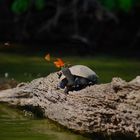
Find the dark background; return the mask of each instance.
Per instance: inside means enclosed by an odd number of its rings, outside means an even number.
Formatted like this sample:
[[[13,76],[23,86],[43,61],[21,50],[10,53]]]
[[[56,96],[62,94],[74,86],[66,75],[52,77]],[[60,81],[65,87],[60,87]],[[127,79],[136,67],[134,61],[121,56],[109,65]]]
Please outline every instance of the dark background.
[[[86,55],[94,55],[100,53],[107,53],[105,54],[132,56],[139,57],[140,55],[140,1],[138,0],[0,0],[0,31],[1,51],[9,50],[14,52],[24,50],[28,50],[28,52],[49,50],[51,52],[57,52],[59,51],[65,54]],[[10,45],[14,43],[15,44],[22,44],[14,49],[10,50]],[[6,41],[6,49],[2,46]]]

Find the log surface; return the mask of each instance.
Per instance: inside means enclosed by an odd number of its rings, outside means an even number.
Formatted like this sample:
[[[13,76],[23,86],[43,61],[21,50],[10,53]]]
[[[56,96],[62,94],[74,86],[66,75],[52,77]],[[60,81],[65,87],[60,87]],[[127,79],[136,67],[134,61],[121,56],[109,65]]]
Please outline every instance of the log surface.
[[[43,116],[55,121],[64,126],[75,131],[89,134],[98,133],[103,133],[108,135],[121,134],[127,135],[128,134],[133,135],[140,138],[140,75],[133,80],[129,82],[124,81],[120,78],[113,78],[111,83],[103,84],[96,85],[88,87],[79,91],[70,92],[68,95],[64,94],[64,90],[56,88],[59,81],[58,77],[56,73],[52,73],[46,77],[33,80],[29,83],[20,83],[16,88],[0,91],[0,102],[5,102],[9,104],[23,107],[27,107],[36,109],[40,111],[43,115]]]

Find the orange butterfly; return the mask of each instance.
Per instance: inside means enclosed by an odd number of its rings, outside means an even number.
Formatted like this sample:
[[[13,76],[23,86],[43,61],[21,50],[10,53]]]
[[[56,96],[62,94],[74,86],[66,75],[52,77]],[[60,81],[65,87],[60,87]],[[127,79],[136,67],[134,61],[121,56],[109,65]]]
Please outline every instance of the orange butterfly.
[[[57,61],[54,61],[55,66],[59,68],[63,67],[65,64],[62,59],[58,58],[57,57]]]
[[[50,59],[50,54],[49,53],[45,56],[45,60],[50,61],[51,57]]]

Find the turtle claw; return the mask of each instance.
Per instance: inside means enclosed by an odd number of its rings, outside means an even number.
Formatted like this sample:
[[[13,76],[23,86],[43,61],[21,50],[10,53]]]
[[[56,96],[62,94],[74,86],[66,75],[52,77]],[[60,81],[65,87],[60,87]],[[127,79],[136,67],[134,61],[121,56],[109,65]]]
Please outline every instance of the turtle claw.
[[[69,91],[67,88],[65,88],[64,93],[67,95]]]

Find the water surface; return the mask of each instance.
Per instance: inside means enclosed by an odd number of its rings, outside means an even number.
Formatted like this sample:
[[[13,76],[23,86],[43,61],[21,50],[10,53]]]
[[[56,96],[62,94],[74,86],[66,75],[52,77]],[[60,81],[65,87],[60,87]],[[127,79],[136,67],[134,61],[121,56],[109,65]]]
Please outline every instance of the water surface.
[[[0,103],[0,140],[68,140],[90,140],[90,138],[87,138],[77,134],[71,132],[67,130],[65,130],[58,125],[54,123],[47,119],[36,119],[33,117],[25,116],[24,113],[18,110],[7,106],[2,104],[2,106]]]

